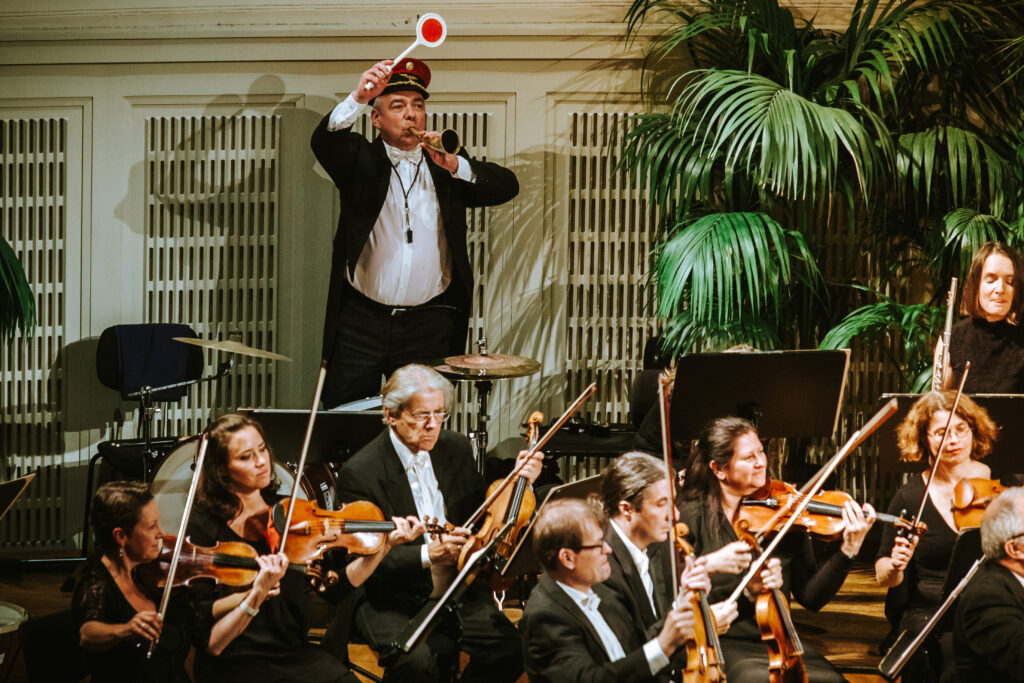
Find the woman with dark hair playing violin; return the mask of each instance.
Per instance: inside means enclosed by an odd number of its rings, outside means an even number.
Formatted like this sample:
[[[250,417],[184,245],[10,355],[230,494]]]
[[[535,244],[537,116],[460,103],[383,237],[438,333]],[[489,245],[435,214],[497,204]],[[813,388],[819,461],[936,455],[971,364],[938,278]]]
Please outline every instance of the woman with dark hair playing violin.
[[[681,520],[689,527],[695,552],[706,559],[712,582],[709,602],[720,602],[733,592],[752,559],[749,546],[738,538],[734,526],[740,514],[741,500],[766,486],[767,458],[755,427],[743,418],[726,417],[714,420],[705,427],[693,450],[682,493]],[[875,518],[874,510],[868,504],[862,508],[849,501],[841,510],[845,524],[840,547],[819,564],[809,536],[796,530],[787,534],[760,577],[749,583],[744,595],[753,598],[763,590],[790,589],[801,604],[809,609],[820,610],[838,591]],[[721,638],[726,677],[732,683],[769,681],[769,657],[753,615],[752,603],[745,597],[739,600],[739,617]],[[844,681],[840,673],[823,657],[804,644],[803,659],[810,682]]]
[[[980,460],[991,452],[998,429],[985,410],[963,394],[952,419],[941,458],[927,492],[925,487],[928,471],[913,474],[905,485],[897,491],[889,506],[889,513],[898,514],[905,510],[913,516],[925,499],[921,520],[928,526],[927,535],[906,537],[898,536],[892,526],[884,529],[875,564],[876,579],[880,585],[887,588],[886,615],[893,629],[881,647],[886,650],[901,632],[918,633],[941,602],[947,568],[957,535],[953,517],[954,487],[959,480],[970,478],[989,478],[990,470]],[[933,464],[956,396],[954,391],[932,391],[917,400],[897,429],[897,439],[901,460]],[[948,633],[926,645],[927,655],[920,651],[904,670],[903,681],[945,681],[953,674],[952,643]]]
[[[185,660],[191,647],[217,654],[248,625],[248,617],[240,612],[229,613],[214,622],[208,606],[194,600],[189,589],[174,589],[165,617],[161,620],[157,610],[160,593],[135,570],[157,559],[162,547],[164,535],[160,525],[158,508],[147,486],[141,482],[117,481],[102,485],[95,494],[91,518],[98,550],[87,562],[75,588],[73,610],[92,680],[98,683],[143,681],[184,683],[190,681],[185,669]],[[264,594],[276,585],[283,573],[284,564],[275,556],[257,557],[258,569],[252,591]],[[158,637],[151,659],[145,656],[150,642]]]
[[[242,610],[252,619],[247,628],[217,656],[201,652],[196,659],[197,681],[244,680],[249,683],[261,681],[314,683],[357,680],[336,657],[308,642],[305,608],[308,579],[300,573],[288,570],[280,580],[279,593],[270,598],[254,591],[221,595],[212,586],[202,585],[195,590],[205,600],[213,600],[213,615]],[[262,553],[269,553],[274,532],[268,525],[272,506],[280,499],[273,475],[273,459],[259,423],[240,415],[225,415],[208,427],[209,446],[192,517],[188,529],[191,542],[208,547],[222,541],[245,541]],[[395,527],[379,552],[344,563],[340,553],[328,552],[324,560],[325,569],[337,569],[338,581],[322,595],[332,602],[365,581],[391,547],[422,535],[426,525],[413,518],[393,518]]]

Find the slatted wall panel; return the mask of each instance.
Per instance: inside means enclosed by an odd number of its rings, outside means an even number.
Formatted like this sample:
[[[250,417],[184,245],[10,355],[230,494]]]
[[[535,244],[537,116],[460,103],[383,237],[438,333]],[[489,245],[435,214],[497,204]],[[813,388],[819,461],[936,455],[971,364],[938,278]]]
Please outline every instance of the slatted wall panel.
[[[567,308],[566,403],[572,401],[590,382],[597,382],[597,395],[582,409],[589,420],[622,424],[630,420],[628,394],[636,374],[642,367],[643,346],[648,338],[657,333],[658,323],[653,314],[655,303],[648,283],[649,255],[657,229],[655,217],[625,171],[616,171],[620,141],[630,114],[572,112],[568,124],[568,170],[563,196],[568,212],[568,275]]]
[[[477,353],[477,340],[487,334],[486,310],[488,301],[487,282],[489,250],[486,231],[487,225],[487,208],[469,209],[467,215],[467,248],[474,275],[473,310],[470,317],[466,345],[467,353]],[[482,160],[489,160],[493,122],[493,114],[484,112],[431,111],[427,116],[426,128],[437,132],[450,127],[458,132],[463,146],[471,157]],[[476,420],[476,395],[471,382],[457,382],[451,418],[446,428],[467,434]],[[376,133],[370,122],[369,114],[363,114],[352,129],[359,132],[372,141]]]
[[[241,115],[233,116],[147,116],[145,123],[145,220],[144,315],[147,322],[185,323],[204,339],[228,339],[231,331],[240,331],[243,344],[276,352],[277,296],[281,120],[279,115]],[[157,424],[160,435],[196,434],[210,418],[241,406],[274,407],[276,374],[278,362],[235,355],[235,367],[226,378],[196,387],[177,405],[167,404]],[[226,361],[225,354],[206,352],[209,363]]]
[[[37,478],[0,524],[0,548],[7,550],[33,548],[62,543],[64,532],[64,481],[63,397],[64,369],[55,363],[65,343],[65,283],[66,179],[68,120],[61,118],[17,118],[0,121],[0,232],[13,248],[23,266],[28,281],[35,295],[36,323],[30,334],[0,343],[2,351],[0,414],[3,423],[0,438],[0,482],[36,471]]]

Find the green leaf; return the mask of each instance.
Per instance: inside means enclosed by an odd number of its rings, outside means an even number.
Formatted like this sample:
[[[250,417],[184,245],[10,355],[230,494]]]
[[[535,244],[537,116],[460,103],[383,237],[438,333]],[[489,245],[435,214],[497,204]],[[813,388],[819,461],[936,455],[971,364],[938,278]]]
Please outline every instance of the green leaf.
[[[28,334],[34,324],[35,316],[35,309],[32,291],[27,281],[21,264],[12,248],[4,238],[0,235],[0,339],[13,338],[19,328],[23,334]]]

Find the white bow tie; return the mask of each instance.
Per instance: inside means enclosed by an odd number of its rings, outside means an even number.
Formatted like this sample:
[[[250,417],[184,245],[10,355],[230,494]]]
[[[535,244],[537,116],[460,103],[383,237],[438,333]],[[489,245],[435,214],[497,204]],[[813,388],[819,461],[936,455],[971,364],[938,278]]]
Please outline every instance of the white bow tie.
[[[403,150],[392,147],[387,148],[388,157],[392,164],[397,164],[402,161],[406,161],[415,165],[419,163],[423,157],[421,148],[417,147],[412,150]]]
[[[583,597],[581,601],[581,605],[583,609],[592,610],[597,610],[600,603],[600,599],[596,593],[592,593]]]

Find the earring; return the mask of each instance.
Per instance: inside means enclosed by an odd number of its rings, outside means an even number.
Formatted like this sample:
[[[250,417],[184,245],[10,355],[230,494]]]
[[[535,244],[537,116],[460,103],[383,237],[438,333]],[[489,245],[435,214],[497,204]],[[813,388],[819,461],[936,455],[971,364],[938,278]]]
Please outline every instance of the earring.
[[[119,558],[122,559],[124,558],[124,548],[125,547],[121,546],[119,548]]]

